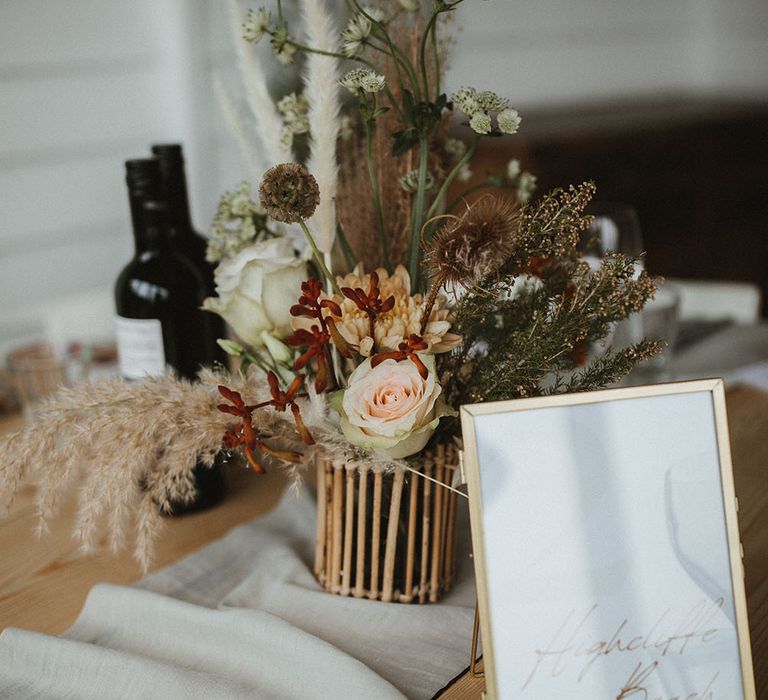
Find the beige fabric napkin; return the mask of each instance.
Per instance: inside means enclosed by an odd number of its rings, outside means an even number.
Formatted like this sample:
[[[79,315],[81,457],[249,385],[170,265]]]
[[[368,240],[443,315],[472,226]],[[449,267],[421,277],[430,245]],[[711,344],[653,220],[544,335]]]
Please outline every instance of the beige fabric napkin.
[[[6,630],[0,637],[0,698],[284,698],[429,698],[468,664],[474,609],[474,589],[467,537],[459,546],[459,584],[441,603],[421,606],[384,603],[334,596],[323,592],[311,574],[315,514],[313,502],[306,492],[298,496],[288,493],[273,514],[232,530],[230,534],[130,588],[103,584],[93,588],[76,624],[61,638],[15,629]],[[461,529],[468,534],[465,511]]]

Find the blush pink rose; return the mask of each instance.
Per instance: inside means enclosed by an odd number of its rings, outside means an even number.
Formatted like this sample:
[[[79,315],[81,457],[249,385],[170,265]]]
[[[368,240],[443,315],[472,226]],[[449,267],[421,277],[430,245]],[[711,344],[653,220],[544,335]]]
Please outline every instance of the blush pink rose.
[[[384,456],[394,459],[404,458],[422,450],[436,428],[441,417],[455,414],[444,402],[441,396],[442,389],[436,379],[434,356],[422,355],[422,360],[429,370],[428,378],[422,379],[414,362],[406,360],[399,362],[389,359],[372,369],[370,358],[358,366],[350,376],[347,389],[334,395],[332,405],[341,415],[341,428],[347,439],[353,444],[372,449]]]

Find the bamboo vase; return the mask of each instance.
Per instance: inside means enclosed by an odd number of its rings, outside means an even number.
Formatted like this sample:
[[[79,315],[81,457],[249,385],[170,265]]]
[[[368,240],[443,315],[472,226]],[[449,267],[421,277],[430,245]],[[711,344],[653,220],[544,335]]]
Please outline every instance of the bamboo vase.
[[[438,602],[441,593],[451,589],[455,573],[454,549],[457,494],[438,484],[452,484],[454,472],[458,467],[457,449],[452,445],[438,445],[435,450],[424,453],[421,472],[438,483],[409,471],[387,472],[375,471],[363,463],[323,458],[317,458],[317,492],[318,510],[314,574],[328,593],[387,602]]]

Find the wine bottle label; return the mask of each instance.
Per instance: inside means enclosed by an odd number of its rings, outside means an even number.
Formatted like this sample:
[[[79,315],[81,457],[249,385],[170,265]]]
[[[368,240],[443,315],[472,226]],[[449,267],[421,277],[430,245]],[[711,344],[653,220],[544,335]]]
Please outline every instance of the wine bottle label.
[[[161,321],[156,319],[131,319],[118,316],[116,320],[116,335],[120,373],[124,377],[130,379],[139,379],[149,376],[161,375],[165,372],[166,366],[163,343]]]

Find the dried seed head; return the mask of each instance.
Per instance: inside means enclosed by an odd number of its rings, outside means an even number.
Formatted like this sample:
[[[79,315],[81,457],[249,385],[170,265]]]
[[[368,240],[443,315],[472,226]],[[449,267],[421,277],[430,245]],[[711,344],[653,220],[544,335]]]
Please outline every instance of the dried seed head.
[[[519,224],[519,210],[513,201],[490,196],[486,196],[476,201],[460,216],[448,220],[425,247],[425,262],[431,277],[442,284],[454,284],[473,287],[498,271],[509,256],[515,243]]]
[[[319,188],[315,179],[304,166],[296,163],[287,163],[275,166],[267,171],[263,176],[259,190],[261,205],[272,219],[286,223],[294,223],[310,218],[313,214],[320,201]]]

